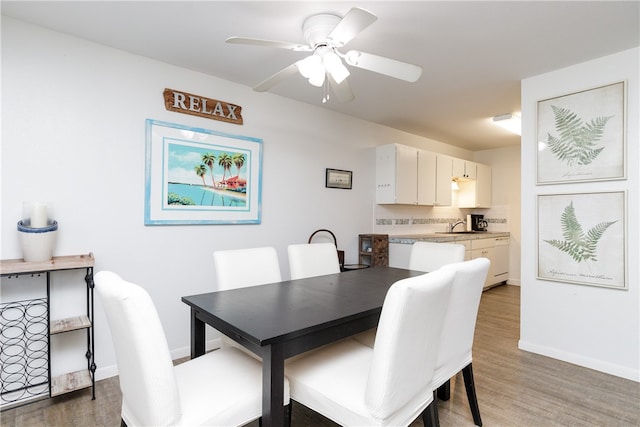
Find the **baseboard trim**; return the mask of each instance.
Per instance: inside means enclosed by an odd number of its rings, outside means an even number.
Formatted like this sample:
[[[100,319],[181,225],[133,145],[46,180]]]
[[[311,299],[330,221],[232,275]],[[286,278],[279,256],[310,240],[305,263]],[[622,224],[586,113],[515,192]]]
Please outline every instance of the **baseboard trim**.
[[[549,347],[536,344],[519,339],[518,346],[519,349],[533,353],[538,354],[584,367],[640,383],[640,369],[635,369],[595,359]]]

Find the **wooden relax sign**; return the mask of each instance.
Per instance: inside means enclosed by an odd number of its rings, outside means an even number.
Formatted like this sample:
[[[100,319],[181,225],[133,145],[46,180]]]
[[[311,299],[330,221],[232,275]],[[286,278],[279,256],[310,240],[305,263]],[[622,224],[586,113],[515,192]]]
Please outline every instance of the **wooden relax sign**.
[[[221,101],[171,89],[166,88],[163,93],[164,96],[165,108],[170,111],[179,112],[186,114],[242,125],[243,121],[241,114],[242,107]]]

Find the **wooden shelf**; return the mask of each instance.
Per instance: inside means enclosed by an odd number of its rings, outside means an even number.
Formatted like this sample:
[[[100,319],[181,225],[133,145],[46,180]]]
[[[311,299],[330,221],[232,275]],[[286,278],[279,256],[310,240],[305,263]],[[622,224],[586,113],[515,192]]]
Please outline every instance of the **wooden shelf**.
[[[95,259],[92,252],[91,254],[54,257],[50,261],[34,262],[27,262],[22,259],[0,260],[0,275],[9,275],[29,273],[37,273],[42,272],[84,268],[93,267],[95,263]]]
[[[56,320],[50,322],[50,335],[62,333],[76,330],[85,329],[91,327],[91,322],[87,315],[83,315],[74,317]]]
[[[88,370],[83,370],[66,374],[52,378],[51,389],[51,397],[53,397],[77,390],[90,387],[92,386],[92,381],[91,376]]]

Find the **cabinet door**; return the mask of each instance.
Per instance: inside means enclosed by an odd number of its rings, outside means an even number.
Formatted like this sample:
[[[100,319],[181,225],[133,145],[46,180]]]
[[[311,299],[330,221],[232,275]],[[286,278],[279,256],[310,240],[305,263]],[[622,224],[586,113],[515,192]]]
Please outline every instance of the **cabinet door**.
[[[492,182],[491,167],[486,165],[477,164],[476,193],[476,207],[491,207],[492,199]]]
[[[453,158],[442,155],[436,155],[436,199],[434,205],[443,206],[450,206],[452,202],[451,185],[453,166]]]
[[[452,176],[463,180],[467,179],[474,180],[476,179],[476,163],[462,159],[456,158],[452,158]]]
[[[481,257],[488,258],[491,263],[489,269],[485,282],[484,287],[492,285],[494,281],[494,265],[493,267],[494,261],[493,257],[494,247],[485,247],[487,248],[476,249],[471,251],[471,259],[475,259]]]
[[[383,204],[416,204],[417,200],[417,148],[395,144],[380,146],[376,148],[376,203]]]
[[[437,168],[436,163],[436,154],[434,153],[422,150],[418,150],[418,190],[417,201],[418,205],[434,205],[436,201],[436,172]]]
[[[417,167],[417,148],[398,145],[396,147],[396,198],[395,203],[402,204],[417,204],[417,184],[418,180]]]

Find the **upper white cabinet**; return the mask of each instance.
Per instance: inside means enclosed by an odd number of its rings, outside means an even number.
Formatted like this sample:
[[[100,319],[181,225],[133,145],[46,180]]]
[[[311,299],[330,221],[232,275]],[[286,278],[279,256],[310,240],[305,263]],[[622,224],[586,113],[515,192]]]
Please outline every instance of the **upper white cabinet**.
[[[383,204],[441,205],[446,206],[451,205],[451,184],[452,158],[423,150],[398,144],[391,144],[376,147],[376,203]]]
[[[459,187],[458,194],[458,207],[463,208],[487,208],[491,207],[491,200],[492,176],[491,167],[483,164],[476,164],[476,180],[460,181],[458,183]]]
[[[418,184],[417,158],[418,149],[397,144],[391,144],[376,147],[376,203],[381,204],[417,204]]]
[[[477,163],[457,158],[453,158],[453,168],[452,177],[457,178],[461,180],[475,180],[477,176]]]
[[[416,148],[399,144],[389,144],[376,147],[376,204],[404,204],[434,206],[452,206],[451,180],[456,176],[456,168],[463,171],[466,177],[459,180],[458,207],[470,208],[491,206],[491,167]]]
[[[452,203],[451,183],[452,179],[452,170],[453,158],[448,156],[437,154],[436,157],[436,199],[434,205],[439,206],[450,206]]]

